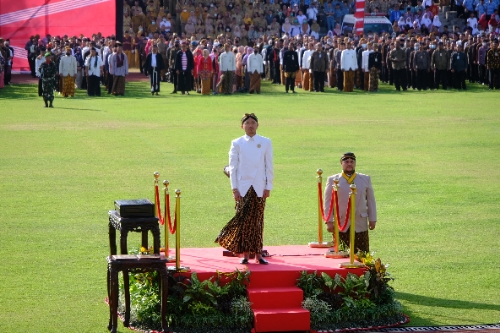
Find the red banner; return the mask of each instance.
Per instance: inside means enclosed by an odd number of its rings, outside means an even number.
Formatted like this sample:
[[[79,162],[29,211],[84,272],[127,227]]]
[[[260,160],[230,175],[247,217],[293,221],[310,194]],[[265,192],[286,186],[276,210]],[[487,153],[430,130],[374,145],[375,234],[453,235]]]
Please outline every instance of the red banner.
[[[0,0],[0,36],[6,39],[10,39],[10,44],[14,49],[13,71],[20,71],[29,72],[29,65],[27,59],[27,53],[24,48],[31,35],[39,34],[42,38],[49,34],[53,36],[61,36],[66,35],[70,36],[82,34],[89,37],[94,33],[101,32],[103,36],[115,34],[116,26],[116,5],[115,0],[18,0],[8,1]]]

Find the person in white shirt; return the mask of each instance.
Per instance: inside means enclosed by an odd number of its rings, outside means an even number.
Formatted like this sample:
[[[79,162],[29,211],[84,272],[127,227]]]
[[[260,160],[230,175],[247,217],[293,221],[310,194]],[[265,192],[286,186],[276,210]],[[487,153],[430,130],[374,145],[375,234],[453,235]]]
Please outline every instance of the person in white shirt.
[[[343,71],[344,79],[344,87],[343,92],[353,92],[354,86],[354,78],[355,72],[358,68],[356,52],[353,48],[353,42],[348,42],[346,50],[342,51],[341,58],[341,70]]]
[[[261,75],[263,72],[263,59],[262,55],[258,53],[259,49],[255,47],[252,54],[249,55],[247,61],[247,70],[250,76],[250,84],[249,93],[253,95],[254,91],[258,94],[260,94],[261,86]]]
[[[44,48],[42,48],[41,47],[39,56],[36,57],[35,62],[35,68],[36,78],[37,76],[39,80],[38,85],[38,96],[41,97],[42,95],[42,81],[40,72],[40,68],[41,64],[45,62],[45,58],[44,55],[46,52]]]
[[[227,42],[224,46],[225,51],[220,56],[220,62],[219,67],[221,74],[220,80],[216,88],[217,92],[220,86],[222,86],[222,93],[226,94],[230,94],[233,92],[233,88],[234,74],[236,70],[236,61],[234,52],[231,51],[231,47]]]
[[[92,48],[90,55],[86,59],[85,63],[86,71],[86,75],[88,80],[87,89],[88,96],[101,96],[100,85],[100,78],[103,73],[103,63],[101,58],[97,54],[96,48]]]
[[[307,16],[304,15],[302,11],[299,11],[298,16],[297,14],[297,18],[300,26],[301,25],[302,25],[304,21],[307,21]]]
[[[471,11],[470,16],[467,20],[467,24],[472,28],[472,35],[477,35],[479,31],[478,30],[478,21],[476,17],[474,16],[474,12],[472,12]]]
[[[66,52],[64,56],[60,58],[59,67],[59,73],[62,78],[63,83],[62,84],[62,89],[61,94],[66,98],[69,96],[74,97],[75,91],[75,80],[77,72],[77,63],[76,59],[72,54],[71,48],[68,45],[65,49]]]
[[[269,264],[262,256],[264,217],[264,208],[273,186],[274,173],[273,168],[273,153],[271,140],[256,133],[259,126],[257,115],[246,113],[241,120],[241,128],[245,131],[245,135],[232,141],[229,153],[229,163],[227,167],[234,199],[236,203],[236,214],[222,229],[215,241],[228,250],[236,254],[243,254],[240,264],[248,264],[250,254],[255,254],[257,263],[262,264]]]
[[[309,70],[310,68],[310,61],[311,55],[314,51],[314,43],[311,42],[307,44],[308,49],[304,52],[301,58],[300,67],[302,74],[302,88],[306,91],[311,91],[313,90],[312,79],[312,72],[311,74]]]
[[[368,42],[367,46],[367,50],[363,51],[362,54],[362,67],[361,69],[363,73],[364,81],[363,89],[366,91],[370,90],[369,89],[369,77],[370,69],[368,63],[369,65],[369,54],[373,52],[373,44]]]
[[[311,25],[313,20],[317,20],[317,18],[318,10],[314,4],[312,4],[306,11],[307,16],[309,23],[309,25]]]

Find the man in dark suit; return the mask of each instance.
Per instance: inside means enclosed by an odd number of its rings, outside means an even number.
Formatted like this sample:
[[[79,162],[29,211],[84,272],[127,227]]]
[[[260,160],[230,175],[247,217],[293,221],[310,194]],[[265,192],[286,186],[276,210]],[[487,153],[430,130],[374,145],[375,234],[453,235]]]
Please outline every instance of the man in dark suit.
[[[193,54],[188,48],[187,42],[183,41],[181,46],[181,50],[177,52],[174,66],[177,76],[177,81],[176,83],[177,89],[175,90],[180,91],[184,94],[187,93],[189,96],[189,92],[192,88],[193,77],[194,61]]]
[[[157,94],[160,90],[160,82],[161,80],[160,73],[165,68],[162,56],[158,52],[158,46],[155,44],[153,44],[152,53],[147,56],[145,65],[147,69],[147,73],[148,73],[150,77],[151,89],[151,95]]]

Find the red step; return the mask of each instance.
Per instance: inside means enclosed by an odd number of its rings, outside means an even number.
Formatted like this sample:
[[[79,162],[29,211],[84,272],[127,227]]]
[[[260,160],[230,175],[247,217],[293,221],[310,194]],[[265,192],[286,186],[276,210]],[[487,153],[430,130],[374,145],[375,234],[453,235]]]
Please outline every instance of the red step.
[[[295,308],[267,309],[262,309],[254,310],[254,328],[255,332],[276,332],[299,331],[310,331],[310,315],[309,311],[304,309],[301,307],[293,307]]]
[[[252,304],[252,308],[256,309],[265,308],[267,309],[293,307],[300,307],[303,300],[303,290],[297,287],[282,287],[280,288],[248,288],[247,293],[248,291],[249,300]]]

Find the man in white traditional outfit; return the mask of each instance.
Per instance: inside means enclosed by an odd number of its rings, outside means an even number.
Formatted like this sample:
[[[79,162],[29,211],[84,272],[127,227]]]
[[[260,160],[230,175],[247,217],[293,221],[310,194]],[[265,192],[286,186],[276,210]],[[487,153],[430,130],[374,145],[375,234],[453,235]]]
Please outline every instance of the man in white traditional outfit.
[[[234,74],[236,70],[236,61],[234,52],[231,51],[231,47],[229,44],[225,44],[224,49],[226,51],[222,53],[219,60],[220,62],[219,68],[221,73],[221,77],[217,89],[218,89],[221,84],[222,87],[222,94],[231,94],[233,91],[233,86]]]
[[[221,231],[215,241],[228,250],[236,254],[243,254],[240,264],[248,264],[250,254],[255,254],[257,264],[269,264],[262,256],[265,199],[270,196],[270,192],[273,188],[273,153],[271,140],[256,134],[259,126],[257,115],[246,113],[241,120],[241,128],[245,131],[245,135],[232,141],[229,153],[229,175],[233,196],[236,202],[236,214]]]
[[[341,70],[343,71],[344,79],[344,87],[343,92],[353,92],[354,86],[354,78],[355,72],[358,68],[357,57],[356,52],[353,48],[353,42],[348,42],[346,50],[342,51],[341,58]]]
[[[65,49],[66,52],[64,56],[60,58],[59,67],[59,73],[63,81],[61,94],[65,97],[69,96],[74,97],[75,91],[75,80],[77,72],[77,63],[76,59],[72,54],[71,48],[68,45]]]
[[[325,191],[324,211],[329,212],[334,180],[338,180],[338,189],[337,193],[338,197],[339,221],[340,228],[339,239],[350,247],[350,229],[351,225],[350,216],[347,215],[349,201],[350,185],[353,184],[356,186],[356,194],[355,198],[356,202],[355,223],[355,239],[354,243],[355,251],[369,252],[369,241],[368,230],[374,230],[376,225],[377,217],[375,198],[370,176],[356,172],[356,155],[350,151],[341,156],[340,163],[342,167],[342,172],[329,177],[324,191]],[[333,215],[327,223],[327,228],[329,232],[334,232],[333,220]]]
[[[256,46],[253,53],[248,56],[247,63],[247,70],[250,76],[250,86],[249,93],[252,94],[255,92],[260,95],[261,81],[261,75],[263,72],[263,60],[262,55],[258,53],[259,50]]]
[[[369,54],[374,52],[373,51],[373,44],[368,42],[367,46],[367,50],[363,51],[362,54],[362,71],[364,74],[364,83],[363,87],[365,91],[369,91],[369,75],[370,71],[369,64]]]

